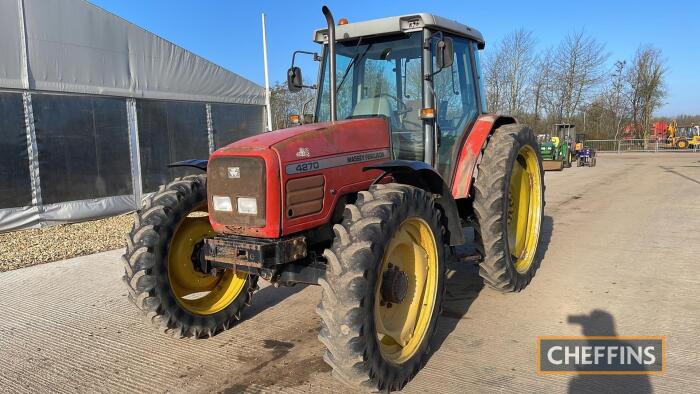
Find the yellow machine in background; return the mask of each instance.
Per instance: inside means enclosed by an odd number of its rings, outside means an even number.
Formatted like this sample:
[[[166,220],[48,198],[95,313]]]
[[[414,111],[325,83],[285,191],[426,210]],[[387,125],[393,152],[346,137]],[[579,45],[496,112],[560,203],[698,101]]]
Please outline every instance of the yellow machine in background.
[[[685,149],[689,147],[700,147],[700,126],[695,125],[693,126],[678,126],[675,120],[668,125],[667,130],[668,134],[667,141],[670,147],[675,147],[679,149]]]

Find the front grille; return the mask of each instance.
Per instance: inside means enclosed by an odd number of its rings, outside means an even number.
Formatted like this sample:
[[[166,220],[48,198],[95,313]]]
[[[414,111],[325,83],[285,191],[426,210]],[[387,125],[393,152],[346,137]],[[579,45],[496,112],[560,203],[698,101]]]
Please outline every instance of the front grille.
[[[218,157],[208,163],[208,193],[210,213],[215,222],[228,226],[241,227],[265,227],[265,205],[266,199],[265,186],[266,182],[265,169],[265,163],[262,158],[248,157]],[[237,197],[256,198],[257,214],[242,214],[238,212]],[[214,195],[231,197],[233,212],[214,211],[212,199]],[[238,168],[239,178],[231,177],[229,168]]]
[[[286,214],[288,218],[293,218],[320,212],[323,206],[324,188],[325,181],[323,175],[316,175],[314,176],[299,178],[288,181],[286,185]]]

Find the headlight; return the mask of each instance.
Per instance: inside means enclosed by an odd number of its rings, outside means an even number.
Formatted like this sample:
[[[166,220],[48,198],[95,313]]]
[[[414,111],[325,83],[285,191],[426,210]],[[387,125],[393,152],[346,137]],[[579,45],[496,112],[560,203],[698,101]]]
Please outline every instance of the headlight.
[[[244,214],[253,214],[253,215],[257,214],[257,203],[255,198],[243,197],[238,197],[237,202],[238,212]]]
[[[224,196],[215,196],[217,195],[213,196],[213,200],[214,210],[218,211],[231,212],[233,211],[230,197]]]

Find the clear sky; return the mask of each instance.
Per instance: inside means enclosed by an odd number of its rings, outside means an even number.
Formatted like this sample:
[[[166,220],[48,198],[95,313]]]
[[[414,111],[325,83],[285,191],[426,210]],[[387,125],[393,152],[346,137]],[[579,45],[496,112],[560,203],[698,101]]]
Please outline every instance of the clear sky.
[[[667,80],[669,94],[659,115],[700,114],[700,0],[672,1],[549,1],[545,2],[523,1],[424,1],[404,0],[400,1],[362,0],[327,1],[217,0],[200,1],[170,0],[91,0],[95,4],[220,65],[262,85],[264,80],[261,39],[261,12],[267,16],[268,48],[271,82],[284,80],[294,49],[317,50],[317,46],[311,40],[313,30],[325,25],[320,9],[323,4],[328,4],[337,20],[342,17],[355,21],[420,12],[430,12],[468,24],[480,30],[489,44],[499,40],[512,29],[522,27],[533,31],[541,48],[556,44],[562,36],[575,29],[582,29],[606,45],[610,64],[619,59],[630,59],[640,44],[650,44],[662,50],[669,69]],[[302,63],[305,78],[314,77],[317,71],[311,61]]]

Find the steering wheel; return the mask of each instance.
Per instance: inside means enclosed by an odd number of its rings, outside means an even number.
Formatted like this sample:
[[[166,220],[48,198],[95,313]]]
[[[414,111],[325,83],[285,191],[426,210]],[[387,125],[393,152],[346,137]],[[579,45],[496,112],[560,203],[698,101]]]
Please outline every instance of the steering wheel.
[[[410,112],[411,110],[407,107],[405,103],[397,97],[392,95],[388,93],[381,93],[375,97],[380,97],[385,96],[394,100],[397,104],[396,114],[400,117]]]

